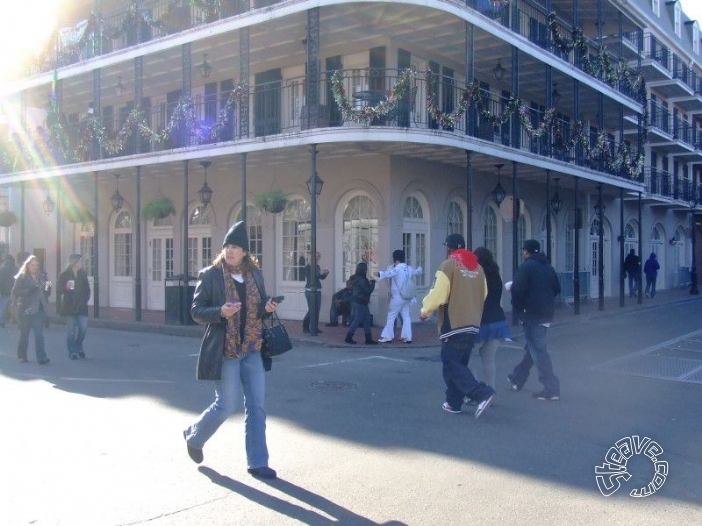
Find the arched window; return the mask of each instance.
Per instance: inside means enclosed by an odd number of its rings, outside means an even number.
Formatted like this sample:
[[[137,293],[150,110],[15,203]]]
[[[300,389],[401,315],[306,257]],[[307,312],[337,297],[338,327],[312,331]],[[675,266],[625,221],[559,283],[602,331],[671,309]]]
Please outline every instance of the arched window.
[[[254,206],[246,206],[246,224],[248,229],[249,245],[249,253],[257,259],[260,268],[263,268],[263,261],[262,256],[263,248],[262,219],[260,210]],[[241,210],[237,216],[237,221],[243,220]]]
[[[463,235],[465,230],[463,209],[457,201],[453,200],[448,203],[447,220],[447,230],[446,234],[449,235],[455,233]]]
[[[188,266],[189,274],[196,275],[198,271],[211,263],[213,259],[212,254],[212,248],[210,215],[207,207],[200,205],[192,207],[189,217],[188,242]]]
[[[576,223],[574,210],[569,210],[566,217],[565,226],[566,224],[565,233],[565,259],[564,270],[571,272],[574,270],[575,240],[575,229]]]
[[[526,218],[524,214],[521,214],[518,220],[516,225],[517,231],[517,245],[519,250],[523,246],[524,242],[527,238],[527,229]]]
[[[369,276],[377,270],[376,249],[378,241],[378,215],[374,204],[368,196],[358,195],[351,198],[344,208],[343,215],[342,248],[343,255],[342,260],[344,264],[342,280],[346,281],[355,271],[356,265],[363,260],[368,264]]]
[[[417,197],[413,196],[408,196],[405,200],[403,211],[403,248],[406,258],[406,263],[414,267],[420,266],[424,269],[426,269],[427,234],[428,228],[427,222],[424,217],[424,211],[422,205]],[[416,279],[417,285],[422,286],[425,284],[425,274],[423,271]]]
[[[485,209],[484,226],[484,239],[483,243],[486,248],[491,251],[496,261],[499,261],[499,256],[497,252],[497,216],[492,206],[488,205]]]
[[[311,211],[309,202],[305,199],[297,198],[289,200],[283,213],[282,226],[283,276],[286,281],[305,281],[304,270],[311,245]]]
[[[638,230],[636,222],[630,222],[626,224],[624,231],[625,241],[625,254],[629,253],[632,248],[638,253],[639,249]]]
[[[123,210],[116,217],[115,222],[113,246],[114,262],[114,276],[119,277],[131,277],[133,272],[132,263],[132,217],[129,211]]]
[[[79,253],[83,256],[84,264],[84,269],[88,276],[94,276],[94,223],[80,223],[79,240]]]

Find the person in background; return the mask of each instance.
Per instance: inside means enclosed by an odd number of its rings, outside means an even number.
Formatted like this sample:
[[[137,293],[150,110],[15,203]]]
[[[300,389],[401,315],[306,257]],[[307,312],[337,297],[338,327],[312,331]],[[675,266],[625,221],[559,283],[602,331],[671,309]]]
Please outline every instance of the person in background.
[[[410,314],[410,305],[413,300],[416,304],[416,298],[404,299],[401,293],[402,287],[406,280],[412,280],[413,276],[421,274],[423,270],[421,266],[415,269],[405,263],[405,255],[404,251],[399,249],[392,252],[393,265],[386,270],[378,272],[379,280],[389,279],[390,287],[390,296],[389,309],[386,324],[378,341],[382,343],[388,343],[393,341],[394,337],[394,327],[396,318],[400,313],[402,320],[401,339],[406,343],[412,343],[412,328]]]
[[[367,265],[364,261],[357,264],[355,275],[351,279],[353,280],[352,291],[352,306],[353,318],[345,337],[345,342],[349,344],[356,344],[353,337],[357,328],[361,325],[363,325],[365,337],[365,344],[370,345],[374,345],[379,342],[372,340],[371,329],[371,317],[368,305],[376,283],[375,280],[368,280],[367,275]]]
[[[528,378],[531,368],[535,364],[538,370],[539,380],[544,386],[541,391],[532,395],[534,399],[549,401],[556,401],[560,399],[560,381],[554,374],[551,359],[547,349],[546,335],[554,316],[555,306],[555,298],[561,291],[559,280],[555,271],[548,261],[546,255],[541,252],[539,242],[533,239],[524,241],[522,253],[524,260],[518,269],[511,286],[513,308],[521,317],[524,330],[525,352],[522,360],[508,377],[509,384],[511,391],[521,391]]]
[[[437,270],[432,288],[423,300],[420,318],[424,321],[438,308],[438,320],[437,325],[441,347],[442,372],[446,387],[446,400],[441,407],[445,412],[459,414],[466,397],[477,405],[474,416],[477,420],[490,405],[495,394],[494,389],[482,382],[477,381],[468,367],[470,356],[475,338],[478,333],[487,291],[485,275],[474,253],[466,250],[464,237],[459,234],[450,234],[445,241],[448,257]]]
[[[8,310],[10,306],[12,298],[12,290],[15,280],[15,276],[18,271],[14,258],[8,253],[4,258],[3,265],[0,269],[0,327],[4,327],[8,317]]]
[[[623,270],[628,277],[629,294],[633,298],[638,292],[640,265],[640,259],[636,254],[635,250],[631,249],[629,253],[626,257],[623,264]]]
[[[645,293],[646,297],[654,298],[656,293],[656,287],[657,275],[660,265],[657,260],[657,256],[655,252],[651,252],[649,257],[644,264],[644,273],[646,277],[646,284]]]
[[[503,286],[499,267],[495,261],[491,251],[484,247],[478,247],[473,251],[485,273],[487,285],[487,296],[485,300],[479,333],[476,339],[480,356],[483,366],[483,381],[491,387],[496,390],[496,373],[495,358],[497,349],[501,341],[512,336],[504,311],[501,306],[501,302]]]
[[[277,472],[268,466],[269,456],[266,438],[265,384],[264,360],[260,353],[263,340],[263,319],[276,310],[277,304],[267,298],[262,274],[255,261],[248,253],[249,247],[247,228],[242,220],[232,226],[225,236],[222,250],[211,265],[200,272],[191,308],[191,315],[196,322],[207,325],[197,361],[197,380],[214,380],[215,400],[192,425],[183,431],[188,454],[193,461],[199,464],[204,460],[203,446],[236,409],[242,389],[244,397],[245,431],[245,444],[249,474],[257,478],[274,479]]]
[[[328,327],[337,327],[339,324],[339,315],[342,319],[342,325],[348,326],[352,317],[351,299],[353,284],[350,279],[346,281],[346,286],[335,293],[332,297],[330,308],[330,321],[325,325]]]
[[[66,319],[66,338],[68,354],[71,360],[82,359],[86,356],[83,347],[83,343],[88,329],[88,303],[91,294],[91,290],[86,271],[84,269],[84,260],[81,254],[74,254],[69,257],[69,263],[59,275],[57,285],[57,297],[58,313]]]
[[[303,333],[310,333],[310,322],[312,298],[314,293],[316,317],[317,323],[319,323],[319,315],[321,307],[321,280],[325,280],[329,273],[329,268],[321,269],[319,265],[321,259],[321,255],[318,251],[315,258],[311,258],[308,264],[304,267],[305,285],[305,298],[307,302],[308,310],[303,320]],[[311,265],[316,264],[316,292],[312,291],[312,278]],[[323,332],[319,330],[316,332],[320,333]]]
[[[48,298],[51,292],[52,284],[40,269],[40,261],[36,256],[30,255],[24,262],[15,276],[15,281],[12,291],[12,296],[20,331],[20,335],[17,350],[17,355],[20,362],[26,363],[30,329],[33,331],[37,364],[44,365],[50,363],[50,359],[46,356],[43,329],[48,323]]]

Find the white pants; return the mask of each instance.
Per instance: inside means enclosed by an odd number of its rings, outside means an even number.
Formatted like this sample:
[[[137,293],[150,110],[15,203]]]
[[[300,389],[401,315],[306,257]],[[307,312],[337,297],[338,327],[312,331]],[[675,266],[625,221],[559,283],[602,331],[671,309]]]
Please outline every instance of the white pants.
[[[398,313],[402,315],[402,320],[401,339],[411,341],[412,339],[412,330],[410,314],[410,300],[406,300],[399,296],[391,296],[386,324],[381,334],[381,338],[390,340],[394,339],[394,326]]]

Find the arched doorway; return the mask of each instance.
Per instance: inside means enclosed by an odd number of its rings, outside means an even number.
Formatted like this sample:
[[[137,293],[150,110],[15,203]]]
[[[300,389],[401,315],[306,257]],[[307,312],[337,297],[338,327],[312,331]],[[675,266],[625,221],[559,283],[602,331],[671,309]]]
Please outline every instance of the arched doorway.
[[[110,306],[120,308],[133,308],[134,304],[133,277],[134,270],[133,253],[133,221],[131,212],[123,209],[117,213],[111,225],[111,239],[110,284]]]
[[[146,308],[153,310],[165,310],[165,280],[171,278],[174,273],[174,240],[172,215],[165,218],[149,221],[147,227],[147,297]]]
[[[657,291],[666,288],[666,273],[665,250],[665,233],[662,225],[657,224],[652,228],[650,238],[651,248],[651,252],[656,253],[657,258],[660,268],[657,273],[656,288]],[[641,258],[645,264],[645,260],[650,256],[650,253]]]
[[[212,231],[210,210],[204,206],[199,204],[192,207],[189,214],[188,239],[188,270],[191,277],[196,276],[201,269],[211,264],[213,258],[211,232]]]
[[[595,216],[590,225],[589,250],[590,282],[590,298],[599,298],[599,274],[600,270],[599,259],[599,240],[600,228],[603,228],[603,251],[604,297],[611,295],[611,280],[606,277],[610,275],[611,265],[607,263],[611,261],[611,233],[610,226],[605,219],[604,225],[600,225],[599,219]]]

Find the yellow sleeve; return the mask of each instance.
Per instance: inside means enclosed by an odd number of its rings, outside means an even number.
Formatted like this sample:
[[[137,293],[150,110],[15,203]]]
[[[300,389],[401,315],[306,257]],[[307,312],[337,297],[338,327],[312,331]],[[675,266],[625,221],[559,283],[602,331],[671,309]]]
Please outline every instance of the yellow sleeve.
[[[447,303],[450,295],[450,283],[447,276],[440,270],[436,271],[434,286],[425,297],[422,303],[421,314],[428,316],[440,306]]]

